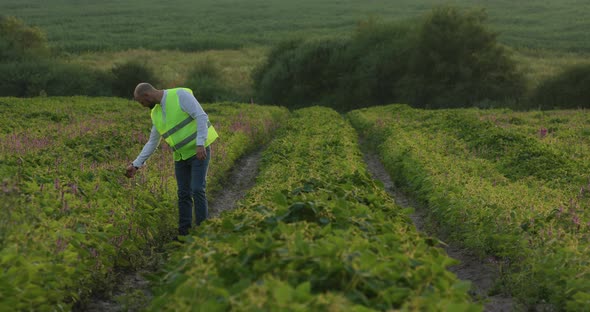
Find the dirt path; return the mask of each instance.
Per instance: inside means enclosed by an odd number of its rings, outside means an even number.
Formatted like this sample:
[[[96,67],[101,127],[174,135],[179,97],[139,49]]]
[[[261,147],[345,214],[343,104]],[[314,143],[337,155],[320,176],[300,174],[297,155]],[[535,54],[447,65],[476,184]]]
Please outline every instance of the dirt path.
[[[261,157],[262,149],[261,149],[256,152],[238,160],[229,174],[229,178],[223,191],[215,196],[214,200],[210,202],[209,207],[210,217],[218,217],[221,212],[233,209],[238,201],[244,198],[246,192],[254,186],[258,170],[258,165]]]
[[[484,311],[496,312],[505,311],[512,311],[516,309],[514,299],[497,296],[488,296],[489,291],[493,285],[495,280],[499,277],[497,266],[493,262],[488,259],[483,260],[464,249],[448,245],[450,246],[442,246],[450,257],[460,260],[460,264],[450,267],[449,270],[457,275],[459,279],[472,282],[472,289],[475,298],[480,298],[484,300]],[[416,227],[420,231],[424,231],[425,217],[425,208],[415,202],[408,196],[396,188],[389,175],[377,155],[368,150],[364,150],[363,158],[367,164],[368,169],[373,178],[382,182],[386,190],[395,200],[396,204],[402,207],[413,207],[415,212],[411,217]]]
[[[158,265],[153,265],[148,268],[133,272],[119,272],[112,294],[111,296],[97,295],[90,298],[90,302],[83,306],[74,307],[72,311],[105,312],[134,311],[139,311],[146,307],[152,299],[153,296],[150,290],[150,282],[146,280],[145,276],[156,272]],[[229,174],[229,178],[225,186],[220,193],[213,196],[215,199],[209,202],[209,206],[210,218],[218,217],[221,212],[233,209],[237,201],[243,198],[248,190],[255,184],[255,179],[258,172],[258,165],[261,157],[262,149],[257,151],[238,160]]]

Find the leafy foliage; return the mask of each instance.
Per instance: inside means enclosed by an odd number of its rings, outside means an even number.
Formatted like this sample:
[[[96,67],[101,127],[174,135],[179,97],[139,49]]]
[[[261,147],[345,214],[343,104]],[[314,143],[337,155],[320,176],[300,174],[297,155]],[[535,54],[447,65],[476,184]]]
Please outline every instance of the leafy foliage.
[[[483,11],[462,12],[453,7],[443,7],[432,10],[420,27],[416,46],[410,59],[410,68],[400,83],[403,94],[400,98],[413,106],[438,108],[443,107],[468,107],[485,100],[501,101],[520,98],[524,92],[524,77],[517,71],[515,62],[510,59],[506,51],[497,43],[496,35],[485,27],[486,16]]]
[[[115,65],[111,70],[113,76],[112,85],[112,95],[129,99],[133,99],[133,92],[138,83],[144,82],[148,82],[156,86],[159,84],[159,80],[154,72],[144,63],[132,60],[125,63]]]
[[[53,95],[65,96],[76,95],[101,96],[111,95],[111,76],[102,71],[63,62],[52,58],[45,35],[39,28],[26,26],[21,20],[14,17],[0,16],[0,96],[8,96],[25,97]]]
[[[360,23],[356,33],[351,38],[344,40],[289,41],[280,45],[270,53],[268,61],[257,69],[253,77],[255,89],[260,97],[260,101],[267,103],[282,103],[294,108],[315,104],[326,105],[342,111],[369,106],[394,102],[405,102],[417,107],[465,107],[489,101],[519,100],[525,90],[524,79],[504,49],[497,44],[496,35],[484,27],[485,15],[481,12],[463,12],[455,8],[443,7],[434,10],[421,20],[398,24],[381,24],[374,20]]]
[[[27,26],[23,21],[13,16],[8,16],[0,15],[0,62],[11,61],[34,58],[47,57],[50,52],[45,34],[40,28]]]
[[[0,127],[0,169],[3,179],[0,183],[0,217],[0,298],[0,310],[68,310],[75,304],[82,306],[85,299],[90,293],[109,292],[116,268],[138,268],[176,232],[177,223],[176,192],[173,164],[169,148],[165,145],[151,157],[146,168],[130,181],[123,176],[125,166],[139,151],[147,139],[150,126],[149,114],[137,104],[113,98],[52,97],[29,99],[0,98],[0,104],[6,121]],[[225,175],[241,155],[265,142],[289,112],[284,108],[229,103],[205,105],[205,109],[221,137],[213,146],[212,163],[209,173],[208,193],[218,191]],[[128,116],[145,116],[144,122],[128,122]]]
[[[110,76],[101,71],[75,65],[60,63],[50,59],[44,60],[34,60],[3,63],[0,63],[0,96],[28,97],[49,95],[54,96],[88,95],[89,96],[106,96],[111,95]]]
[[[208,103],[220,101],[236,100],[229,89],[223,84],[221,74],[221,69],[214,63],[208,60],[206,60],[196,64],[188,75],[185,85],[193,90],[198,100],[202,102]]]
[[[289,41],[284,43],[271,53],[270,57],[274,56],[278,59],[269,58],[267,68],[258,69],[255,78],[261,79],[254,82],[259,91],[260,99],[263,103],[280,103],[289,107],[294,108],[307,106],[320,101],[328,94],[334,92],[335,82],[334,76],[330,75],[329,65],[333,56],[338,50],[345,46],[337,41],[321,41],[303,42]],[[288,48],[296,45],[293,50]]]
[[[590,108],[590,92],[588,86],[590,83],[590,64],[585,64],[570,67],[564,70],[560,73],[543,81],[533,92],[531,99],[531,105],[542,109],[567,108]]]
[[[396,183],[409,191],[428,205],[430,218],[436,222],[436,227],[440,232],[485,256],[492,256],[497,259],[503,273],[498,288],[510,292],[526,304],[545,302],[569,311],[584,309],[590,289],[589,280],[579,273],[588,271],[588,262],[581,256],[590,252],[590,243],[587,238],[590,231],[590,216],[587,212],[590,202],[589,166],[586,160],[590,157],[590,149],[585,147],[584,131],[588,124],[587,113],[572,111],[549,113],[514,113],[508,110],[419,110],[400,105],[386,106],[350,112],[348,116],[352,122],[377,148],[385,165]],[[541,125],[552,126],[550,133]]]
[[[209,311],[233,309],[242,311],[267,310],[309,311],[329,309],[359,311],[390,310],[438,310],[479,311],[481,307],[470,302],[467,293],[469,285],[459,281],[444,268],[454,262],[431,243],[431,239],[417,233],[408,217],[368,175],[363,165],[353,129],[335,111],[325,108],[313,107],[295,111],[264,153],[257,184],[235,210],[223,213],[218,219],[208,221],[189,238],[182,249],[173,254],[171,263],[161,272],[162,283],[149,310],[184,310],[193,307]]]

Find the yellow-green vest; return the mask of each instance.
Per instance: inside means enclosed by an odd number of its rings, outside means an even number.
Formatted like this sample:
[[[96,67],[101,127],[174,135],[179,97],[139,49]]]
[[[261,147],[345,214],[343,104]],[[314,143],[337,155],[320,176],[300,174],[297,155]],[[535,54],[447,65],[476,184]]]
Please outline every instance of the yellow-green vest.
[[[180,89],[193,93],[189,88],[177,88],[175,89],[168,89],[165,101],[165,121],[162,115],[162,108],[160,104],[156,104],[151,111],[151,116],[153,124],[157,130],[174,152],[174,160],[176,161],[189,159],[196,154],[197,121],[181,109],[177,92]],[[208,121],[208,135],[205,143],[205,147],[209,146],[214,141],[219,137],[212,124]]]

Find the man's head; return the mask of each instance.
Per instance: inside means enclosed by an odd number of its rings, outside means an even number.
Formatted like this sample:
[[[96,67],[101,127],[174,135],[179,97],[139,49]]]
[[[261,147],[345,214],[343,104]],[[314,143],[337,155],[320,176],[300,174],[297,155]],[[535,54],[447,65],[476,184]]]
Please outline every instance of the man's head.
[[[139,83],[136,87],[134,91],[134,99],[138,102],[143,106],[152,109],[156,104],[160,102],[162,96],[161,91],[156,89],[149,83],[143,82],[144,83]]]

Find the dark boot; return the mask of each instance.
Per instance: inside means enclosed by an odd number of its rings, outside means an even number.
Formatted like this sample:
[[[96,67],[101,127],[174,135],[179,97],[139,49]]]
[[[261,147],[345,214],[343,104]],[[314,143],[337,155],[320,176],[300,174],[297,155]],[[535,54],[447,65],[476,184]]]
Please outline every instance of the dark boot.
[[[179,228],[179,231],[178,229],[179,236],[185,236],[189,234],[189,229],[187,228]]]

